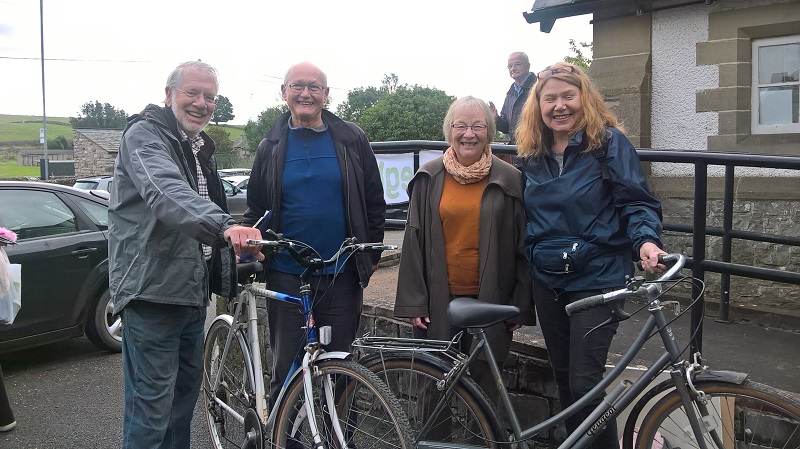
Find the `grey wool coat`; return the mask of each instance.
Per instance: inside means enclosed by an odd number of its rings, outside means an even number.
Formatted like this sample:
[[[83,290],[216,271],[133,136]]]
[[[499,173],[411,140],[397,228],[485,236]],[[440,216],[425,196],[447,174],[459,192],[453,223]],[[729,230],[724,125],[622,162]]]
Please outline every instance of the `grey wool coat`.
[[[410,202],[402,250],[394,315],[399,318],[430,317],[427,336],[431,339],[449,340],[459,329],[452,329],[448,319],[447,308],[450,299],[443,229],[439,209],[445,176],[448,176],[441,157],[422,165],[408,186]],[[532,296],[532,283],[525,254],[524,243],[526,220],[522,199],[521,175],[517,169],[493,155],[493,159],[487,184],[481,199],[479,226],[479,289],[478,300],[490,303],[516,305],[522,313],[511,321],[526,325],[536,324]],[[505,360],[513,337],[502,322],[486,330],[498,361]]]

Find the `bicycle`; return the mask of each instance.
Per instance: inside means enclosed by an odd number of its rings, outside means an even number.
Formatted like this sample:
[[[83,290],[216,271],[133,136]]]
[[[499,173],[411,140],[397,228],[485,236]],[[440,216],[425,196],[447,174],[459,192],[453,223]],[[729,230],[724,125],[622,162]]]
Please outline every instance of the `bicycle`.
[[[746,374],[712,370],[703,364],[699,353],[694,354],[691,361],[682,360],[683,351],[678,345],[664,309],[675,302],[660,300],[661,296],[680,282],[703,282],[689,277],[674,278],[687,261],[682,254],[670,254],[659,261],[672,266],[658,279],[650,282],[639,276],[629,278],[624,288],[577,301],[566,306],[568,314],[609,303],[615,318],[621,321],[632,316],[623,310],[623,299],[643,295],[647,301],[637,312],[646,308],[650,315],[636,339],[614,368],[584,398],[541,423],[522,429],[483,329],[516,316],[517,307],[482,303],[471,298],[456,298],[451,303],[447,314],[454,325],[468,330],[477,342],[468,355],[455,350],[461,333],[451,341],[420,340],[404,338],[366,336],[356,340],[354,347],[377,351],[364,356],[360,362],[382,377],[402,402],[415,434],[418,449],[494,448],[527,447],[537,435],[552,428],[585,406],[592,398],[600,396],[616,381],[650,337],[659,334],[665,350],[635,382],[622,381],[605,396],[605,400],[558,448],[585,448],[609,421],[633,404],[622,438],[622,449],[699,448],[800,448],[800,400],[782,391],[748,380]],[[467,374],[471,363],[481,354],[485,353],[510,430],[497,418],[493,404]],[[441,425],[451,429],[451,437],[437,439],[435,429]],[[655,385],[632,404],[666,369],[670,378]]]
[[[356,243],[354,238],[347,238],[334,256],[324,261],[305,244],[289,240],[268,230],[270,240],[248,240],[248,244],[261,245],[271,251],[287,251],[305,270],[300,276],[300,298],[253,285],[257,274],[263,270],[260,262],[237,264],[238,281],[242,289],[237,298],[228,304],[231,313],[217,316],[210,327],[204,343],[204,377],[202,385],[206,416],[213,444],[216,449],[235,448],[260,449],[264,447],[365,448],[410,448],[412,439],[410,427],[397,399],[377,376],[352,360],[348,352],[325,352],[322,346],[330,341],[331,330],[328,326],[317,328],[312,314],[313,304],[309,279],[312,274],[325,267],[337,263],[342,256],[364,251],[380,251],[394,248],[380,243]],[[262,363],[262,346],[259,340],[257,301],[258,297],[284,301],[298,305],[305,317],[306,345],[300,350],[272,410],[268,411],[268,396]]]

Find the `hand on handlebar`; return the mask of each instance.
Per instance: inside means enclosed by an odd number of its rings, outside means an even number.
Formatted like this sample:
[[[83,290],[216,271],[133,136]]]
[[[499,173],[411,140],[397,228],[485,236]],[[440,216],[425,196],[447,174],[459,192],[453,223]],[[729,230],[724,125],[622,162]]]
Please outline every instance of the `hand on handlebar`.
[[[254,245],[247,243],[248,239],[261,239],[261,233],[260,229],[241,226],[236,225],[229,228],[224,231],[224,238],[232,243],[235,252],[237,256],[244,254],[250,254],[259,261],[264,259],[264,255],[260,253],[261,245]]]
[[[665,265],[659,263],[658,258],[661,255],[666,255],[667,253],[659,248],[658,246],[651,242],[645,242],[640,248],[640,253],[641,265],[645,272],[653,274],[662,272],[666,269]]]

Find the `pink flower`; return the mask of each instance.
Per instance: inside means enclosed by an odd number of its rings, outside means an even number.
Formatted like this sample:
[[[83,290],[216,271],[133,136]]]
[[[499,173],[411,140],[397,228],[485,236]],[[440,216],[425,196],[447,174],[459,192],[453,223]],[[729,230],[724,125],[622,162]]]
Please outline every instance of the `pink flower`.
[[[13,242],[16,242],[17,238],[17,234],[5,228],[1,227],[0,228],[0,236],[4,237],[9,240]]]

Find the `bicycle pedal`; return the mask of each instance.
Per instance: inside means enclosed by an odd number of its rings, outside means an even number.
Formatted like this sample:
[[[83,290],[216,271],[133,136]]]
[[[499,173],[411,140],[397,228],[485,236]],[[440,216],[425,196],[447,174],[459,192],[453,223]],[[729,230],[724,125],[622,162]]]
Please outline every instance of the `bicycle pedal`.
[[[331,326],[323,326],[318,328],[318,340],[322,345],[326,345],[330,344],[332,337],[332,330]]]

